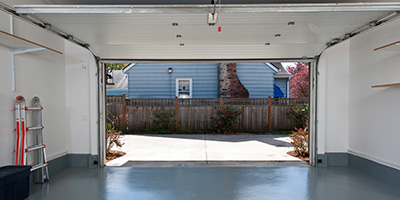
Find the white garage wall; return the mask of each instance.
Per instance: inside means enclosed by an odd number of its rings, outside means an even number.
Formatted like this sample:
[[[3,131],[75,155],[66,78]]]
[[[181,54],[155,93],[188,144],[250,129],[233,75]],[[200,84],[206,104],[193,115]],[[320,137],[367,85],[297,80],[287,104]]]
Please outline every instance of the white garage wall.
[[[327,49],[320,58],[319,66],[318,89],[318,154],[328,153],[347,152],[400,170],[400,158],[398,154],[398,142],[400,138],[398,127],[400,120],[399,110],[400,86],[371,89],[372,85],[400,82],[400,48],[396,51],[388,51],[384,50],[374,51],[372,49],[400,40],[400,18],[356,36],[347,41]]]
[[[0,138],[1,136],[0,145],[0,165],[12,164],[13,160],[14,138],[15,133],[13,132],[14,127],[13,125],[14,121],[14,114],[12,109],[13,107],[14,100],[18,93],[12,93],[12,81],[11,58],[11,50],[0,46],[0,58],[2,62],[1,69],[2,78],[0,78]]]
[[[318,65],[318,97],[317,101],[318,117],[317,136],[318,142],[318,154],[329,153],[347,152],[348,144],[348,131],[349,123],[348,119],[349,83],[349,41],[346,41],[326,50],[321,56]]]
[[[0,106],[0,138],[0,165],[12,164],[15,139],[14,126],[14,114],[12,109],[14,104],[15,96],[22,95],[26,98],[28,106],[35,95],[40,97],[44,108],[43,112],[44,140],[47,146],[48,159],[52,159],[64,155],[68,152],[66,141],[69,137],[66,131],[65,88],[65,63],[63,55],[56,54],[43,51],[44,52],[22,54],[15,57],[16,71],[16,91],[12,93],[12,69],[11,65],[12,55],[12,50],[5,47],[0,47],[0,55],[2,74],[0,92],[1,101]],[[46,38],[54,39],[51,33],[38,29],[34,29],[32,25],[15,19],[18,26],[14,28],[16,32],[20,32],[29,31],[31,35],[41,34],[42,40],[35,41],[39,43]],[[10,21],[9,15],[1,15],[0,21],[3,25]],[[64,52],[64,45],[60,45],[56,42],[57,49]]]
[[[16,56],[17,92],[13,94],[20,94],[24,96],[29,104],[33,96],[39,96],[44,108],[42,115],[45,128],[43,131],[45,144],[47,145],[46,149],[49,159],[57,157],[66,153],[67,148],[65,142],[68,136],[65,130],[67,128],[65,114],[65,98],[64,63],[64,56],[55,54],[47,55],[33,55],[27,54]]]
[[[49,32],[14,17],[14,33],[22,37],[28,38],[37,43],[48,45],[65,54],[61,55],[45,51],[23,54],[15,56],[16,72],[16,91],[12,92],[12,49],[0,45],[0,55],[2,76],[0,83],[0,166],[12,164],[15,139],[14,126],[14,114],[13,109],[15,97],[22,94],[27,100],[28,106],[35,95],[40,97],[44,108],[43,112],[44,140],[47,146],[46,151],[49,160],[68,154],[97,154],[97,92],[96,65],[95,60],[89,51]],[[9,32],[10,28],[10,15],[0,12],[0,29]]]
[[[2,11],[0,11],[0,30],[4,31],[8,33],[12,32],[11,31],[11,25],[10,21],[11,19],[10,15]],[[10,20],[7,20],[8,19]]]
[[[70,153],[77,154],[85,154],[89,153],[93,154],[97,154],[98,147],[97,134],[97,83],[96,73],[97,71],[95,59],[89,51],[79,46],[68,41],[65,41],[65,55],[66,57],[65,62],[66,66],[65,70],[66,84],[66,101],[67,111],[68,131],[71,138],[69,138],[69,145]]]
[[[397,19],[358,36],[351,40],[350,47],[350,82],[349,127],[349,152],[350,152],[386,165],[400,169],[400,158],[398,151],[400,136],[399,124],[400,124],[400,86],[381,88],[370,88],[373,84],[400,83],[400,48],[396,51],[389,51],[381,50],[373,52],[373,49],[400,40],[400,20]]]

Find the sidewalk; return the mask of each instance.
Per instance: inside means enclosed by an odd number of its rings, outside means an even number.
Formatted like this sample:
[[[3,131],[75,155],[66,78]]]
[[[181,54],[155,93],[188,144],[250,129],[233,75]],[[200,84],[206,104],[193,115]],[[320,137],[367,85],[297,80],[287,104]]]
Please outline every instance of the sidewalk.
[[[209,135],[197,134],[195,135],[126,135],[122,137],[122,142],[126,144],[121,148],[115,148],[112,150],[120,150],[126,152],[126,155],[111,161],[107,163],[107,166],[120,166],[129,161],[194,161],[212,162],[213,161],[287,161],[302,161],[299,159],[288,155],[287,152],[293,150],[293,148],[290,143],[290,138],[286,135],[252,135],[248,134],[234,135]]]

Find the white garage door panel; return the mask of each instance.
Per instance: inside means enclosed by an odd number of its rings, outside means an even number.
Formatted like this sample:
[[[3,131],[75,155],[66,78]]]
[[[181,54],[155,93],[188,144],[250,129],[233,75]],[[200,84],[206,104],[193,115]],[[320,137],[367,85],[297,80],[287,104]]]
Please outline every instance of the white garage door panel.
[[[353,11],[337,12],[348,7],[334,4],[329,6],[330,12],[316,12],[315,7],[310,7],[310,12],[300,11],[290,11],[290,5],[284,5],[283,12],[273,6],[274,11],[262,11],[253,5],[243,5],[243,12],[234,6],[234,13],[222,12],[217,26],[209,26],[207,22],[207,12],[202,13],[192,12],[196,7],[187,6],[187,10],[179,8],[179,13],[171,14],[176,11],[172,9],[165,13],[158,13],[156,5],[153,10],[149,5],[140,13],[82,13],[78,12],[92,7],[44,6],[46,12],[34,14],[44,21],[84,42],[88,43],[101,58],[118,59],[219,59],[242,58],[299,58],[304,56],[313,57],[320,53],[326,43],[333,39],[344,35],[364,26],[370,22],[392,13],[389,11],[390,6],[381,6],[383,11],[376,11],[374,7],[367,7],[363,5],[358,8],[352,7]],[[93,7],[94,11],[104,9],[112,11],[114,7],[100,6]],[[265,5],[261,9],[269,8]],[[292,6],[296,10],[300,7]],[[287,24],[294,21],[294,25]],[[178,26],[171,25],[178,22]],[[217,31],[220,26],[222,31]],[[72,14],[67,11],[76,12]],[[25,8],[30,6],[20,6]],[[280,37],[275,36],[280,33]]]
[[[257,46],[240,45],[236,46],[228,45],[230,46],[186,46],[182,47],[178,46],[147,46],[143,45],[137,46],[117,46],[111,45],[97,46],[93,46],[94,49],[99,50],[95,52],[106,56],[102,56],[102,58],[110,58],[129,59],[133,58],[140,59],[215,59],[235,59],[258,58],[300,58],[304,56],[314,57],[315,51],[306,49],[316,49],[321,47],[321,44],[315,44],[313,45],[290,45],[268,46],[261,45]]]

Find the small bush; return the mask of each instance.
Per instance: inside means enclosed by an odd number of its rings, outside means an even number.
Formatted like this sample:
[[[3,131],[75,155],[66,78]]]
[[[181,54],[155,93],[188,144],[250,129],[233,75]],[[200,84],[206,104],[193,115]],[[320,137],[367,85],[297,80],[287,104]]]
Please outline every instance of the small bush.
[[[299,128],[295,128],[296,131],[292,131],[292,134],[288,136],[293,140],[291,143],[293,145],[294,149],[298,156],[305,157],[307,157],[308,151],[308,133],[307,129]]]
[[[237,120],[237,117],[243,112],[239,109],[237,109],[230,106],[226,106],[221,110],[217,110],[217,116],[214,127],[217,133],[227,134],[231,134],[234,133],[234,126]]]
[[[174,134],[191,134],[194,132],[190,129],[186,128],[183,127],[181,123],[179,123],[178,126],[178,128],[175,128],[175,127],[172,129]]]
[[[106,115],[106,126],[107,130],[111,130],[109,129],[113,128],[115,132],[116,131],[122,131],[124,135],[125,134],[128,132],[129,132],[128,127],[128,120],[126,120],[126,128],[124,131],[123,124],[123,115],[116,116],[109,112]],[[126,114],[126,118],[128,118],[128,114]]]
[[[118,131],[117,127],[115,126],[118,124],[119,120],[118,118],[114,116],[110,113],[107,113],[107,116],[106,121],[107,119],[106,126],[106,154],[109,154],[111,149],[115,145],[119,147],[121,147],[125,144],[120,141],[122,131]]]
[[[154,110],[153,113],[153,117],[151,117],[155,125],[154,128],[160,130],[170,130],[173,125],[173,119],[175,115],[172,112],[166,111],[160,109],[158,110]]]
[[[309,104],[307,103],[303,104],[298,104],[291,106],[290,110],[287,113],[287,117],[294,119],[296,122],[296,128],[300,128],[305,129],[307,126],[308,128],[309,108]]]
[[[185,128],[183,128],[180,122],[177,129],[174,122],[175,122],[174,117],[175,117],[174,113],[166,111],[160,110],[156,110],[152,112],[154,113],[152,118],[154,125],[151,129],[147,129],[146,132],[148,134],[189,134],[193,132],[189,129]]]
[[[121,147],[125,144],[120,141],[121,133],[123,132],[119,131],[115,131],[114,128],[110,128],[112,129],[107,130],[106,140],[107,142],[106,153],[108,154],[114,145],[116,145],[117,147]]]

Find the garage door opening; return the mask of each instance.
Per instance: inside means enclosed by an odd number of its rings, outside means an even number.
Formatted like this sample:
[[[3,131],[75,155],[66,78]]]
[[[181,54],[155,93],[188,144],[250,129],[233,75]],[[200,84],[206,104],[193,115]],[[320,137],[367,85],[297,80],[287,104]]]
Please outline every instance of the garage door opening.
[[[225,4],[216,6],[214,0],[214,4],[188,5],[127,5],[111,6],[89,5],[28,5],[16,6],[14,13],[37,25],[47,29],[89,50],[99,62],[130,61],[126,58],[134,58],[135,63],[154,61],[158,62],[183,61],[210,61],[271,62],[293,60],[317,60],[326,49],[337,44],[350,39],[366,31],[398,18],[399,5],[395,2],[391,3],[374,2],[366,3],[271,4],[237,4],[233,5]],[[310,161],[314,167],[316,162],[315,152],[316,96],[316,67],[310,66],[311,77],[310,112],[309,143]],[[99,148],[100,166],[104,166],[105,132],[105,87],[99,87]],[[99,77],[99,86],[103,85],[105,77]],[[183,91],[182,95],[191,96],[190,92]],[[187,84],[190,80],[181,80]]]
[[[309,63],[299,62],[282,63],[278,62],[191,62],[157,63],[109,63],[104,65],[107,79],[105,107],[106,111],[107,151],[106,166],[175,166],[179,165],[190,166],[240,166],[305,165],[309,162],[308,155],[309,85]]]

